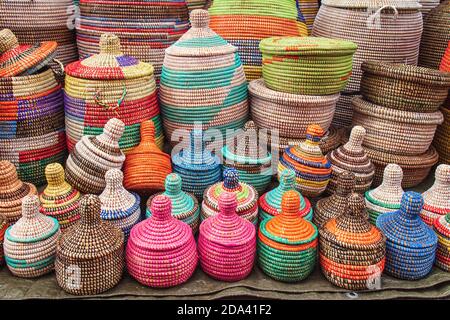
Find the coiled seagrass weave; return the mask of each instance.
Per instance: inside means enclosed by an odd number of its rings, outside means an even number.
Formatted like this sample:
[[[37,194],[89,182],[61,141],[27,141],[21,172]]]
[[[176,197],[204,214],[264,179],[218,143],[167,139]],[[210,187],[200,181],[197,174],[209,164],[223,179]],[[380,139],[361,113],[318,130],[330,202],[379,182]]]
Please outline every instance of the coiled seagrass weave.
[[[421,194],[424,200],[424,204],[420,215],[423,221],[427,224],[432,227],[434,222],[443,215],[450,213],[450,165],[441,164],[436,168],[435,175],[435,180],[433,185],[427,190]]]

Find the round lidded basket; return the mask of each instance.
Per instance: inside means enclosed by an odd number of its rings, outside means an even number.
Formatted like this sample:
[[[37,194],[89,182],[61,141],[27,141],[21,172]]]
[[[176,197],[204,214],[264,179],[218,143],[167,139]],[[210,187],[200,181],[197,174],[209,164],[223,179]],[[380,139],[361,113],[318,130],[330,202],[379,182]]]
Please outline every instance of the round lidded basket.
[[[433,230],[437,234],[438,238],[438,243],[436,252],[436,256],[435,265],[445,271],[450,272],[450,214],[446,214],[448,215],[443,215],[434,221]]]
[[[101,210],[101,202],[98,196],[89,194],[82,197],[80,201],[80,213],[81,217],[80,222],[68,230],[59,238],[57,246],[55,268],[57,283],[62,289],[71,294],[78,295],[93,295],[101,293],[114,287],[121,280],[124,267],[124,236],[122,231],[117,227],[108,222],[102,220],[100,216]]]
[[[450,85],[450,74],[433,69],[402,64],[385,63],[376,61],[364,61],[361,67],[364,73],[361,82],[361,93],[365,100],[381,106],[399,110],[415,112],[436,112],[446,99]]]
[[[126,257],[128,271],[132,277],[146,286],[164,288],[175,286],[186,282],[193,274],[196,268],[198,259],[196,244],[191,228],[185,223],[172,216],[171,211],[172,208],[170,199],[163,195],[159,195],[152,200],[151,208],[152,216],[136,225],[131,231],[130,237],[127,244]]]
[[[156,138],[161,148],[163,143],[162,130],[156,91],[156,85],[153,74],[154,70],[152,65],[140,61],[133,57],[122,54],[120,40],[117,35],[104,33],[99,41],[100,53],[79,61],[74,62],[66,66],[65,91],[65,101],[66,123],[69,152],[83,135],[95,135],[100,134],[105,123],[112,118],[118,118],[126,124],[124,132],[119,142],[121,149],[127,151],[137,145],[140,140],[140,127],[142,122],[150,119],[154,121],[156,128]]]
[[[79,191],[75,189],[65,180],[64,169],[60,163],[52,163],[46,166],[45,171],[46,177],[48,184],[39,196],[40,202],[39,211],[43,214],[54,218],[58,220],[62,232],[76,223],[77,223],[80,217],[79,210],[79,202],[81,195]]]
[[[450,213],[450,165],[442,164],[436,168],[435,175],[435,180],[433,185],[422,194],[424,200],[424,204],[420,216],[425,223],[432,227],[435,220],[441,216]]]
[[[38,277],[53,271],[54,267],[57,241],[61,233],[57,219],[43,215],[39,211],[39,199],[36,194],[24,198],[22,204],[22,217],[13,225],[8,228],[5,233],[5,237],[3,245],[6,264],[13,275],[20,277],[29,278]]]
[[[245,279],[252,271],[256,254],[256,230],[253,224],[246,220],[236,214],[237,203],[236,194],[231,192],[222,192],[219,198],[219,206],[220,212],[215,216],[211,217],[201,222],[198,243],[198,248],[200,263],[203,271],[212,277],[222,281],[233,282]]]

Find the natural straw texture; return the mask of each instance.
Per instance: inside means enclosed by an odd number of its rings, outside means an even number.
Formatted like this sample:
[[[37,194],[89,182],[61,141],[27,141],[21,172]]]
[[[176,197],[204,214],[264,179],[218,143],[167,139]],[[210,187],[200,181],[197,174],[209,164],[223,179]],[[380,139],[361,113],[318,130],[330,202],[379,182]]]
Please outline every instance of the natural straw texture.
[[[146,120],[141,125],[141,140],[138,146],[129,151],[126,157],[123,169],[125,178],[124,183],[125,188],[146,195],[159,191],[164,190],[164,182],[167,175],[172,172],[172,168],[169,155],[161,151],[156,144],[155,135],[155,126],[151,120]]]
[[[318,196],[325,191],[331,175],[331,164],[322,153],[319,146],[319,142],[324,133],[322,129],[319,125],[310,125],[307,130],[306,140],[298,146],[288,147],[280,159],[278,166],[278,179],[279,179],[283,170],[289,168],[295,171],[296,177],[296,184],[295,188],[303,194],[307,196],[314,197]]]
[[[374,189],[367,191],[365,194],[366,207],[369,214],[370,222],[375,226],[378,216],[387,212],[392,212],[400,209],[401,198],[402,198],[404,191],[402,187],[403,172],[401,167],[396,164],[392,163],[387,165],[384,169],[383,179],[381,185]]]
[[[177,173],[170,173],[165,180],[165,191],[162,193],[158,193],[149,197],[147,204],[146,217],[148,218],[152,215],[151,206],[153,199],[157,196],[162,194],[170,199],[172,204],[172,214],[175,218],[184,222],[190,226],[194,234],[198,231],[200,212],[200,207],[197,199],[193,194],[182,191],[182,179]]]
[[[427,224],[432,227],[435,220],[441,216],[450,213],[450,165],[441,164],[436,168],[435,175],[435,180],[433,185],[426,191],[422,194],[424,201],[423,209],[420,214],[423,221]]]
[[[56,58],[65,65],[78,59],[77,48],[75,38],[75,23],[76,11],[71,0],[2,0],[0,3],[0,28],[10,28],[17,36],[22,43],[33,43],[50,41],[59,43],[56,53]]]
[[[262,39],[274,36],[306,36],[308,33],[308,26],[312,25],[318,6],[318,0],[299,0],[295,1],[291,0],[248,0],[244,1],[238,0],[215,0],[209,9],[211,16],[211,28],[230,43],[238,48],[238,53],[242,59],[247,79],[252,80],[261,78],[261,70],[262,58],[259,49],[259,44]]]
[[[435,265],[444,270],[450,273],[450,212],[449,214],[440,216],[439,218],[435,220],[433,228],[438,237],[438,244],[437,248],[436,255]]]
[[[171,213],[172,208],[170,199],[163,195],[156,196],[151,205],[152,216],[136,225],[131,231],[130,237],[127,246],[126,256],[128,273],[139,282],[147,286],[154,287],[170,287],[178,285],[187,281],[192,275],[196,268],[198,258],[196,244],[191,228],[185,223],[174,218]]]
[[[30,278],[38,277],[54,270],[57,240],[61,233],[57,219],[43,215],[39,211],[39,198],[35,195],[25,197],[22,203],[22,217],[12,226],[6,230],[4,242],[4,252],[7,265],[12,274],[19,277]]]
[[[323,273],[328,280],[335,285],[350,290],[364,290],[371,289],[371,285],[378,283],[381,285],[381,277],[385,264],[386,239],[380,230],[370,224],[366,218],[364,199],[360,194],[352,194],[348,199],[348,208],[339,216],[328,221],[320,230],[320,264]]]
[[[22,201],[24,197],[38,194],[35,186],[29,183],[25,183],[19,180],[16,169],[12,163],[5,160],[0,160],[0,213],[6,217],[8,224],[12,225],[21,217],[22,207]]]
[[[303,280],[309,276],[314,269],[316,261],[318,239],[318,232],[317,227],[310,222],[301,218],[298,214],[300,207],[300,195],[292,190],[284,193],[282,200],[281,213],[273,218],[264,220],[261,222],[258,235],[258,263],[263,272],[269,276],[279,281],[288,282],[295,282]]]
[[[40,204],[39,211],[43,214],[54,218],[58,220],[62,232],[76,223],[80,219],[79,208],[79,201],[81,196],[80,192],[71,186],[65,179],[64,168],[58,163],[52,163],[46,166],[45,171],[46,177],[48,184],[40,195],[39,194]]]
[[[142,61],[150,63],[155,67],[155,76],[158,83],[164,56],[165,49],[179,39],[189,28],[188,9],[185,0],[136,0],[132,1],[124,0],[80,0],[80,12],[79,25],[77,25],[77,41],[80,57],[85,58],[100,51],[97,45],[102,33],[114,33],[121,39],[123,52]]]
[[[377,222],[377,226],[387,238],[386,247],[386,266],[385,271],[389,274],[399,279],[416,280],[426,277],[431,271],[435,258],[438,238],[431,228],[429,227],[420,219],[419,214],[422,209],[423,203],[423,198],[419,193],[411,191],[403,193],[400,210],[383,214],[378,217]]]
[[[117,35],[104,33],[99,40],[100,53],[70,64],[65,69],[66,73],[65,84],[65,101],[66,123],[69,152],[83,135],[96,135],[100,133],[105,123],[112,118],[117,118],[125,123],[125,130],[119,142],[120,147],[125,152],[139,144],[140,138],[139,131],[142,122],[150,119],[154,121],[156,129],[156,138],[161,149],[163,142],[162,130],[156,91],[156,85],[153,73],[154,69],[152,65],[140,61],[133,57],[122,54],[121,44]]]
[[[100,216],[101,210],[101,202],[97,195],[84,195],[80,202],[80,213],[81,217],[80,222],[68,230],[60,237],[58,241],[55,266],[56,278],[59,286],[67,292],[71,294],[80,295],[93,295],[101,293],[114,287],[121,280],[124,267],[124,235],[120,229],[108,222],[102,220]]]
[[[245,279],[252,271],[256,254],[256,230],[253,224],[246,220],[236,214],[237,203],[236,194],[231,192],[223,192],[219,198],[219,206],[220,212],[216,215],[205,220],[201,223],[198,242],[198,248],[200,263],[202,268],[205,273],[214,278],[221,281],[233,282]]]
[[[9,226],[8,223],[8,221],[5,215],[1,214],[0,215],[0,266],[3,266],[5,262],[4,255],[4,251],[3,247],[5,234],[6,230]]]
[[[223,182],[219,182],[211,186],[205,190],[201,207],[201,219],[204,220],[209,217],[217,215],[220,211],[219,206],[219,197],[224,192],[231,192],[236,194],[238,203],[236,213],[241,217],[251,222],[256,226],[258,222],[258,194],[254,187],[243,182],[240,182],[239,178],[239,174],[235,168],[228,168],[223,173]]]
[[[420,6],[417,1],[380,0],[366,1],[323,0],[315,20],[312,32],[312,36],[351,40],[358,45],[358,49],[354,55],[352,75],[337,105],[335,116],[333,123],[337,126],[350,126],[352,117],[352,107],[350,103],[352,95],[357,94],[360,89],[360,82],[362,74],[361,65],[364,60],[374,60],[397,63],[416,65],[418,60],[419,48],[423,25],[421,12],[419,10]]]
[[[191,131],[198,123],[202,125],[203,129],[219,129],[225,137],[226,129],[236,129],[241,128],[248,118],[247,83],[240,59],[236,52],[237,48],[229,44],[209,28],[209,13],[205,10],[194,10],[190,14],[192,28],[188,31],[174,44],[166,50],[161,77],[160,90],[161,111],[166,135],[170,138],[181,129]]]
[[[100,215],[102,219],[109,222],[122,230],[125,238],[125,242],[127,241],[132,227],[139,222],[141,217],[140,200],[140,196],[136,193],[129,193],[123,186],[123,173],[118,169],[111,169],[106,172],[105,176],[106,186],[103,192],[99,196],[101,203],[101,211]]]
[[[430,11],[424,20],[422,39],[420,46],[419,65],[433,69],[439,69],[440,62],[450,40],[450,0],[445,0],[437,7]]]
[[[327,192],[331,194],[335,192],[339,174],[344,171],[347,170],[354,173],[356,182],[354,191],[362,194],[370,188],[375,171],[375,168],[370,159],[367,155],[362,146],[363,141],[367,131],[361,126],[355,126],[351,131],[349,141],[342,146],[330,152],[327,156],[328,161],[331,163],[332,169],[332,173],[331,178],[327,187]]]
[[[179,174],[182,179],[182,190],[188,192],[193,193],[200,201],[203,197],[204,191],[210,186],[220,181],[221,179],[221,172],[220,159],[205,147],[205,137],[203,131],[200,129],[195,129],[190,132],[189,140],[184,148],[172,156],[173,170],[175,173]]]
[[[83,136],[81,140],[77,143],[67,159],[65,171],[67,181],[75,188],[84,193],[100,194],[106,186],[105,179],[105,175],[108,170],[114,168],[121,169],[125,156],[119,147],[118,142],[123,133],[125,124],[117,118],[113,118],[106,123],[102,134],[95,136]]]
[[[291,190],[299,194],[300,201],[300,205],[298,215],[303,218],[307,220],[311,221],[313,217],[313,210],[310,202],[307,198],[302,196],[301,193],[295,190],[295,172],[290,169],[286,169],[281,172],[278,186],[272,190],[263,194],[258,200],[259,212],[259,220],[269,219],[281,213],[282,198],[285,193]]]
[[[419,0],[419,2],[422,6],[421,10],[424,20],[428,14],[432,10],[440,4],[440,0]]]
[[[329,95],[339,93],[346,85],[351,74],[352,66],[352,57],[357,48],[356,44],[350,41],[332,39],[316,37],[274,37],[261,40],[259,47],[262,53],[262,72],[265,84],[270,89],[277,91],[295,94],[312,95]]]
[[[355,188],[356,181],[355,174],[349,171],[343,171],[337,175],[337,181],[336,190],[331,196],[323,198],[317,201],[315,208],[313,221],[316,226],[320,227],[326,223],[329,219],[335,218],[347,211],[348,207],[348,200],[350,196],[353,192]]]
[[[258,79],[250,82],[249,87],[251,116],[256,125],[259,129],[278,130],[279,136],[287,138],[305,139],[307,126],[313,123],[320,125],[326,132],[329,128],[333,118],[337,100],[339,99],[339,94],[321,96],[301,95],[275,91],[268,88],[263,79]]]
[[[222,168],[224,170],[228,168],[235,168],[239,174],[240,180],[252,186],[261,194],[266,190],[273,176],[272,163],[272,157],[271,153],[267,151],[267,145],[262,145],[263,142],[253,121],[248,121],[244,126],[243,130],[238,132],[234,137],[227,139],[226,144],[222,149],[223,163]]]

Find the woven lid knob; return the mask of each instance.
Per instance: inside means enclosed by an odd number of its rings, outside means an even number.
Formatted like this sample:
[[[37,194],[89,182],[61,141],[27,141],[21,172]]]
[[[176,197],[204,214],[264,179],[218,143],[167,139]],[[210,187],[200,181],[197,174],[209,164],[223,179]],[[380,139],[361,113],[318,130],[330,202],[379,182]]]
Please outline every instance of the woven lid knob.
[[[408,191],[403,194],[401,201],[401,206],[400,211],[404,216],[412,218],[412,217],[416,216],[421,212],[423,205],[424,201],[422,196],[420,193],[412,191]]]
[[[103,131],[103,135],[107,136],[109,138],[114,141],[117,141],[122,137],[125,127],[124,123],[120,120],[116,118],[112,118],[106,123]]]
[[[19,45],[17,37],[14,34],[10,29],[4,29],[0,31],[0,54],[2,54],[18,46]]]
[[[220,214],[230,216],[230,215],[234,215],[236,213],[237,205],[237,198],[235,193],[231,192],[223,192],[219,197],[218,203],[220,211]]]
[[[87,194],[82,197],[80,201],[79,207],[80,213],[81,219],[80,217],[80,222],[84,224],[91,224],[95,223],[100,222],[101,218],[100,216],[101,210],[101,202],[100,198],[96,195],[91,194]]]
[[[244,126],[244,130],[246,131],[247,130],[256,130],[257,128],[254,122],[255,121],[249,120],[251,121],[247,121]]]
[[[340,195],[345,197],[352,193],[355,187],[356,183],[355,174],[352,172],[348,171],[344,171],[338,175],[337,182],[336,194]]]
[[[362,195],[361,195],[357,193],[352,193],[348,198],[348,209],[350,214],[353,215],[361,215],[362,213],[365,208],[365,201]]]
[[[141,123],[140,131],[141,137],[141,142],[145,142],[146,143],[151,142],[155,142],[155,128],[154,124],[152,120],[146,120]]]
[[[119,37],[114,34],[109,33],[105,33],[101,35],[99,44],[100,48],[100,53],[105,54],[118,55],[122,55],[120,41]]]
[[[181,177],[177,174],[176,173],[172,173],[168,175],[167,176],[165,180],[165,189],[168,194],[177,194],[182,191],[181,190],[182,185],[182,181]]]
[[[190,19],[191,25],[194,28],[204,28],[209,26],[209,23],[210,19],[209,14],[207,10],[197,9],[191,11],[190,15]]]
[[[366,131],[364,127],[360,126],[355,126],[351,131],[350,135],[349,140],[346,144],[347,147],[361,147],[365,136],[366,135]]]
[[[399,165],[395,164],[392,163],[387,165],[384,170],[382,183],[383,185],[396,186],[401,186],[402,181],[403,177],[403,173],[402,169]]]
[[[435,179],[436,183],[438,183],[442,185],[446,185],[446,186],[450,185],[450,165],[442,164],[441,164],[436,168],[435,175]]]
[[[117,188],[122,187],[123,181],[124,176],[121,170],[114,168],[115,169],[110,169],[106,172],[105,177],[106,186],[110,188]]]
[[[164,195],[157,195],[152,201],[151,206],[152,218],[160,220],[165,220],[171,217],[172,208],[172,204],[170,198]]]
[[[26,218],[32,218],[37,216],[39,212],[39,200],[38,196],[34,195],[30,195],[25,197],[24,197],[22,201],[22,216]]]
[[[306,136],[306,140],[308,140],[318,144],[323,136],[324,135],[324,131],[320,126],[316,124],[312,124],[307,127]]]
[[[223,175],[223,184],[226,189],[235,189],[239,187],[239,175],[238,171],[234,168],[228,168],[224,170]]]
[[[18,176],[17,171],[14,165],[9,161],[5,160],[1,160],[0,163],[0,186],[8,186],[12,184],[18,180]]]
[[[298,193],[293,190],[292,190],[285,192],[282,197],[281,210],[282,214],[291,216],[295,216],[299,214],[298,213],[300,209],[300,197]]]
[[[61,164],[57,163],[52,163],[48,165],[47,165],[45,169],[45,175],[49,186],[58,186],[64,184],[65,180],[65,176],[64,169]]]
[[[295,182],[295,172],[291,169],[284,169],[281,173],[279,178],[280,188],[283,190],[290,190],[294,188]]]

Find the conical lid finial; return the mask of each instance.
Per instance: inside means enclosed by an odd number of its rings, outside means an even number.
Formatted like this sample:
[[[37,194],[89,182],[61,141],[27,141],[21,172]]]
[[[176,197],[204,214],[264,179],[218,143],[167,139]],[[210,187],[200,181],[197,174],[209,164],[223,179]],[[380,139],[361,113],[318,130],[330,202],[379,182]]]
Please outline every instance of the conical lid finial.
[[[117,35],[109,33],[103,33],[100,38],[100,44],[99,42],[100,49],[100,53],[103,54],[108,54],[117,56],[118,55],[122,55],[120,41],[119,37]]]
[[[209,14],[207,10],[200,9],[196,9],[190,12],[190,20],[192,28],[204,28],[209,26],[209,23],[210,19]]]
[[[170,198],[164,195],[157,195],[153,200],[151,204],[152,219],[153,218],[160,220],[165,220],[171,217],[172,206]]]

